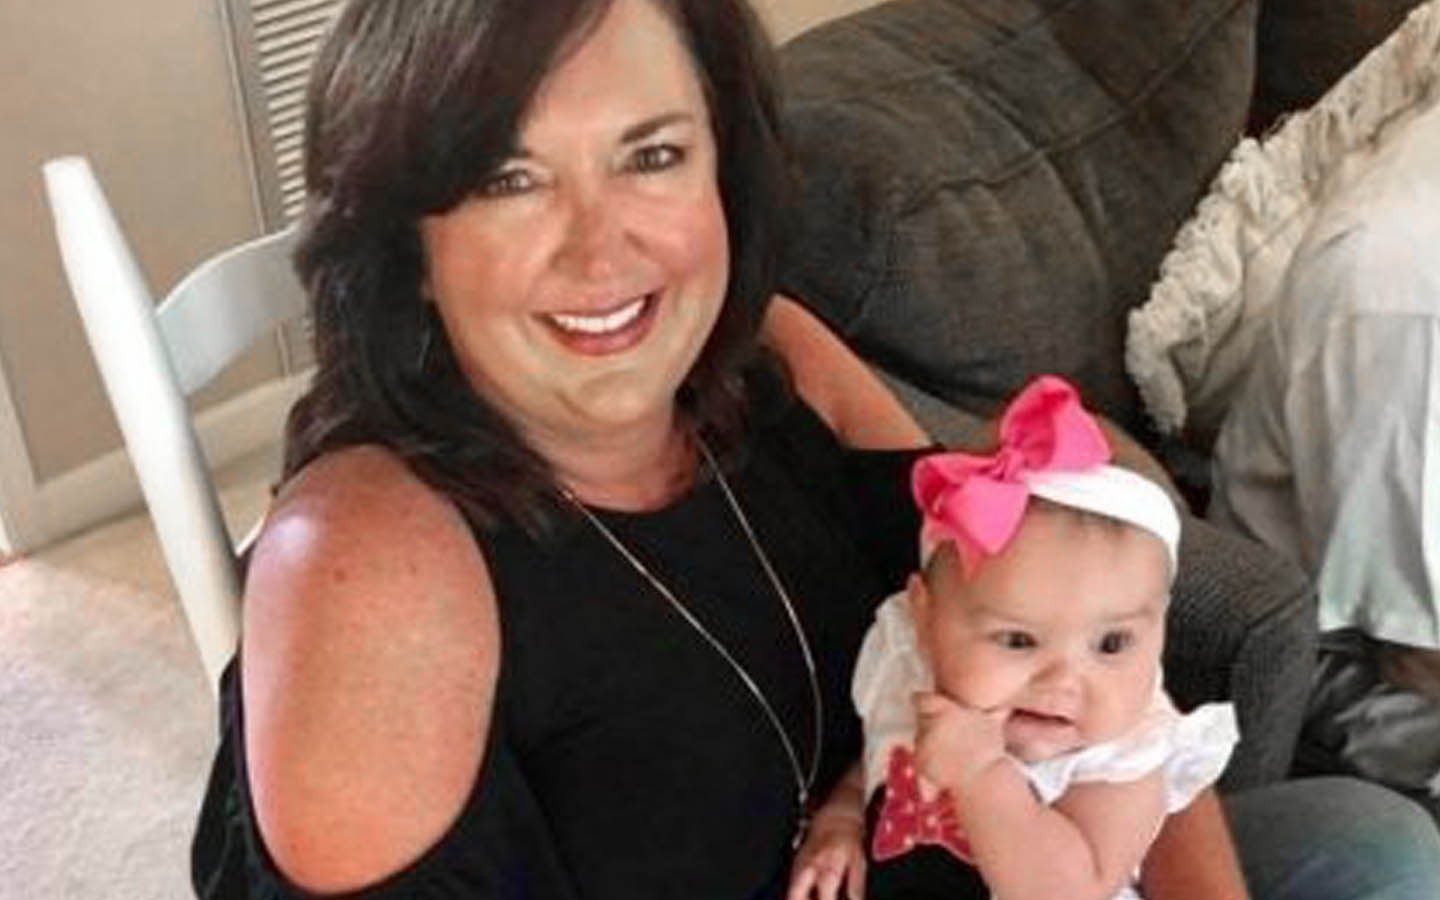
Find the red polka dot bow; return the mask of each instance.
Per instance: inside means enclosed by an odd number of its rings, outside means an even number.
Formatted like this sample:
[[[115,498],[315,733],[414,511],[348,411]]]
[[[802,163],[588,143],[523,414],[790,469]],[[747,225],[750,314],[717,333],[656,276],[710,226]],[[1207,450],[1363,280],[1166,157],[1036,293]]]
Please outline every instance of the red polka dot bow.
[[[1075,388],[1059,377],[1047,375],[1034,380],[1008,405],[1000,424],[1000,448],[992,455],[984,456],[955,452],[935,454],[921,458],[912,469],[912,493],[924,519],[922,545],[928,549],[953,539],[964,549],[990,555],[998,553],[1013,536],[1024,513],[1030,490],[1025,481],[1026,473],[1084,470],[1102,465],[1110,459],[1109,445],[1094,418],[1082,406]]]
[[[892,750],[888,765],[884,799],[872,840],[872,857],[878,862],[895,857],[924,844],[942,846],[964,862],[973,863],[968,842],[962,835],[949,791],[941,791],[934,799],[926,800],[921,793],[912,749],[899,745]]]

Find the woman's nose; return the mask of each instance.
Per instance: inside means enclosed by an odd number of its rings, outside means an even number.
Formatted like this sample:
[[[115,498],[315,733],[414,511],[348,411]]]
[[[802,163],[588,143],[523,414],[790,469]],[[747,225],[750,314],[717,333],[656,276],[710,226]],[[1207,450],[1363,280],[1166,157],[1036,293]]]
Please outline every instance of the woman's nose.
[[[624,247],[623,234],[619,212],[599,191],[591,191],[572,198],[569,203],[562,240],[558,255],[558,264],[567,274],[584,281],[602,281],[616,273]]]

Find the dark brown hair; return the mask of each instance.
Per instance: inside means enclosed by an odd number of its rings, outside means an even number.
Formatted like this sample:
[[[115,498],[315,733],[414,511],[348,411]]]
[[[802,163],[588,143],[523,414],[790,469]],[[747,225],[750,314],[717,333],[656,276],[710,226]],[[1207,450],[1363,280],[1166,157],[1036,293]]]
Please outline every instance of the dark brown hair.
[[[600,18],[612,0],[349,0],[316,59],[307,96],[305,179],[308,193],[295,264],[311,300],[318,370],[313,385],[292,411],[287,428],[286,477],[325,451],[362,442],[380,443],[399,455],[423,480],[450,496],[478,528],[512,520],[533,532],[543,531],[556,494],[551,468],[465,380],[430,305],[419,297],[424,267],[418,220],[456,207],[511,153],[525,108],[549,70]],[[686,415],[722,446],[733,439],[743,416],[742,370],[755,356],[755,332],[771,290],[790,186],[779,131],[772,55],[763,31],[745,0],[648,0],[668,15],[687,44],[705,93],[718,153],[717,174],[731,249],[730,279],[720,317],[680,392]]]

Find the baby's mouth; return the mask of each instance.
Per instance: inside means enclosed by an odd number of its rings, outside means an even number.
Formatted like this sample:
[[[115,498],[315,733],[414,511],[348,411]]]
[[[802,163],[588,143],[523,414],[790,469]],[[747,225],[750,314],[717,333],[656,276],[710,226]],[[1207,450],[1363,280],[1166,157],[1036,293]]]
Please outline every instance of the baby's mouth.
[[[1011,716],[1012,721],[1035,725],[1061,727],[1073,725],[1073,719],[1068,716],[1022,708],[1017,708],[1012,711]]]

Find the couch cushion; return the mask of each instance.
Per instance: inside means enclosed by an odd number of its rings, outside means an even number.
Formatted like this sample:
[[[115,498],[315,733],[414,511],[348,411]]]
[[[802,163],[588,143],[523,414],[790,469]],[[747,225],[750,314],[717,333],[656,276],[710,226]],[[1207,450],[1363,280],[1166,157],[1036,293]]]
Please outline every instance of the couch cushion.
[[[1038,372],[1057,372],[1077,381],[1092,406],[1132,428],[1140,423],[1138,400],[1123,367],[1125,312],[1142,299],[1171,238],[1244,125],[1252,68],[1254,0],[893,0],[805,33],[781,49],[786,117],[801,179],[801,223],[782,265],[781,288],[803,299],[874,363],[937,397],[984,414]]]

